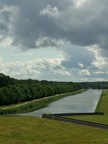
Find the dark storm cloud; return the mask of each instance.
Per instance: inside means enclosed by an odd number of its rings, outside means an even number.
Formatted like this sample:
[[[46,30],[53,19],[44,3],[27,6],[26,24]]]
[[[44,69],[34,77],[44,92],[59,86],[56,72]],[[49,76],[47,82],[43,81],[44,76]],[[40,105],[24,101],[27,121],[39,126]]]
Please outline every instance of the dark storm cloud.
[[[10,22],[10,16],[12,15],[11,12],[3,11],[0,15],[0,16],[3,22],[4,21],[6,23]]]
[[[4,24],[0,22],[0,30],[2,30],[2,31],[7,29],[7,28]]]
[[[8,6],[8,7],[13,6],[14,6],[18,7],[18,11],[14,18],[14,20],[12,23],[13,28],[11,33],[12,33],[13,40],[12,45],[16,45],[23,46],[29,48],[35,48],[41,46],[57,46],[55,42],[53,40],[64,39],[71,42],[72,44],[81,46],[98,45],[99,47],[107,49],[108,45],[108,39],[108,7],[107,9],[108,2],[107,0],[101,1],[103,0],[88,0],[86,1],[80,6],[75,5],[75,1],[69,0],[38,0],[40,1],[34,0],[1,0],[0,3],[1,10],[3,9],[1,8]],[[9,20],[8,10],[7,13],[4,14],[5,20]],[[44,40],[37,46],[36,41],[42,40],[40,39]],[[3,23],[0,23],[0,27],[3,29],[5,26],[5,24],[3,28]],[[47,39],[49,40],[43,39],[45,37],[49,38]],[[14,11],[13,14],[14,16]]]
[[[7,36],[9,32],[10,33],[9,27],[10,23],[10,20],[11,12],[4,11],[0,13],[0,43],[1,41],[2,43],[3,39],[4,41]],[[9,34],[9,35],[10,35],[11,34]]]
[[[8,28],[8,27],[10,20],[11,12],[4,11],[0,13],[0,28],[3,32],[3,30],[7,30]]]

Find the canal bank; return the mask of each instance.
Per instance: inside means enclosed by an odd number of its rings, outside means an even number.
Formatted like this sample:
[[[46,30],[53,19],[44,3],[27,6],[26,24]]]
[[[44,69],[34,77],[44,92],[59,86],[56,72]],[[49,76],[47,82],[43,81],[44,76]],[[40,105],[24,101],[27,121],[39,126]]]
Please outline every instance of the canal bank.
[[[53,114],[44,114],[43,113],[42,118],[45,118],[53,120],[61,121],[71,123],[83,125],[88,126],[99,128],[103,129],[108,130],[108,109],[107,105],[108,101],[108,90],[103,90],[100,96],[100,98],[96,107],[96,109],[94,113],[69,113]]]
[[[90,89],[86,91],[79,94],[74,95],[72,96],[68,96],[51,103],[46,107],[39,110],[33,111],[34,112],[20,114],[20,115],[27,116],[33,116],[42,117],[42,113],[43,114],[47,113],[45,114],[63,113],[79,113],[94,112],[95,110],[100,97],[102,90],[97,90],[99,89],[95,90]]]
[[[48,104],[54,101],[58,101],[57,100],[71,95],[72,96],[80,93],[86,90],[82,89],[77,91],[71,92],[60,94],[55,95],[46,97],[40,99],[36,99],[34,100],[21,103],[7,106],[0,107],[0,115],[15,114],[21,113],[25,113],[37,110],[48,106]]]

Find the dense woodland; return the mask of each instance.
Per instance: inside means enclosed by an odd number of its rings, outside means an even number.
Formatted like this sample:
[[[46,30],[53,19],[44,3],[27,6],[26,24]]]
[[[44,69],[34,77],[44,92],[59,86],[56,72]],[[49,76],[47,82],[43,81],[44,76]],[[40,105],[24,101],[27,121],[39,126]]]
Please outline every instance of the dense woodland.
[[[0,76],[0,106],[14,104],[22,102],[24,102],[36,99],[42,98],[48,96],[52,96],[52,95],[64,93],[71,92],[79,90],[83,88],[87,88],[100,89],[108,88],[108,82],[63,82],[51,81],[43,80],[41,81],[29,79],[25,80],[18,80],[5,75],[1,73]]]
[[[64,93],[76,91],[82,89],[82,85],[80,83],[66,82],[58,82],[42,80],[43,81],[34,80],[30,79],[24,80],[18,80],[10,77],[3,74],[0,74],[0,106],[13,104],[17,103],[24,102],[36,99],[42,98],[48,96],[52,96],[52,95]]]

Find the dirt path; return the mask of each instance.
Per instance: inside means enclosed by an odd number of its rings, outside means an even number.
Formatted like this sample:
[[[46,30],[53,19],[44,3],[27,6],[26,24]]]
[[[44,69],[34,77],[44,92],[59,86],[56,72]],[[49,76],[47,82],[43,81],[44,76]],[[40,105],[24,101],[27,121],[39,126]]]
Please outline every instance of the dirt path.
[[[64,94],[57,94],[58,95],[44,97],[44,98],[37,99],[26,102],[14,105],[9,105],[11,106],[0,108],[3,109],[7,109],[11,107],[12,108],[13,107],[17,107],[22,105],[26,105],[26,104],[36,101],[40,101],[40,100],[49,98],[59,96]],[[65,94],[67,93],[63,93]]]
[[[25,105],[32,102],[36,101],[40,101],[40,100],[49,98],[53,97],[57,97],[58,96],[67,94],[68,95],[70,93],[71,94],[75,93],[74,92],[70,92],[68,93],[58,94],[52,96],[48,96],[43,98],[32,100],[27,102],[19,103],[21,104],[16,104],[8,106],[1,108],[2,109],[6,109],[11,108],[14,107],[12,108],[17,107],[23,105]],[[78,90],[81,91],[83,90]],[[78,92],[78,91],[77,90],[77,92]]]

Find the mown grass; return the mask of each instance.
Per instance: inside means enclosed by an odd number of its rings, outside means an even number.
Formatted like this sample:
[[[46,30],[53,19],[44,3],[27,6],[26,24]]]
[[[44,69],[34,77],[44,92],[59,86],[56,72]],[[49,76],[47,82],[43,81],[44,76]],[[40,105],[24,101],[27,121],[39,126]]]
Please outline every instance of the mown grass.
[[[42,118],[15,116],[4,116],[0,117],[0,143],[3,144],[107,144],[108,142],[108,131],[106,130],[95,128],[86,126],[76,125],[78,124],[73,124],[62,122],[52,120],[42,119]]]
[[[69,116],[69,118],[73,118],[83,120],[94,122],[105,124],[108,124],[108,90],[103,90],[102,94],[101,95],[100,99],[96,108],[96,112],[104,112],[104,115],[92,115],[78,116]]]

